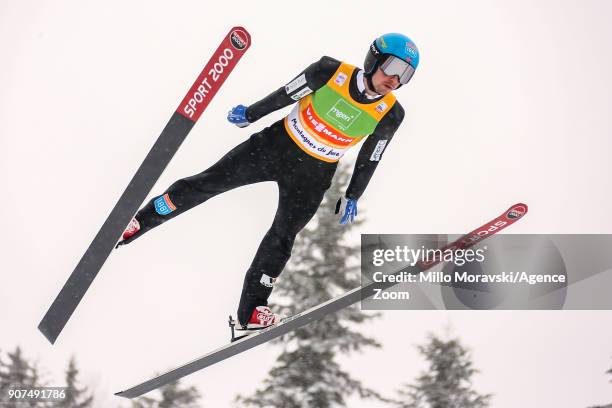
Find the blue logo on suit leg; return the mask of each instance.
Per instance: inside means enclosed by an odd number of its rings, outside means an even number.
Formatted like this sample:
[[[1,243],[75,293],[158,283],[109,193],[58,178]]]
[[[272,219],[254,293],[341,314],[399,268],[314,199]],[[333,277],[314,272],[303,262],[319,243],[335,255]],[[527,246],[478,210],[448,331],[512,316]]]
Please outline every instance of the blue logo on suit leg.
[[[176,210],[176,206],[171,201],[168,194],[163,194],[165,195],[161,196],[154,200],[154,206],[157,213],[161,215],[167,215]]]

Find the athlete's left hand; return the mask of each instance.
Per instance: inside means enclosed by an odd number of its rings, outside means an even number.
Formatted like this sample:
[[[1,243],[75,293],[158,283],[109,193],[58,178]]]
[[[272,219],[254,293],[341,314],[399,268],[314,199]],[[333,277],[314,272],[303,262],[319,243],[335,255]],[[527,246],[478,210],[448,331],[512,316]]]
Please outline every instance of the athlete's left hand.
[[[352,223],[357,215],[357,200],[349,198],[343,197],[337,201],[335,210],[335,214],[339,214],[340,219],[339,223],[343,225],[347,223]]]

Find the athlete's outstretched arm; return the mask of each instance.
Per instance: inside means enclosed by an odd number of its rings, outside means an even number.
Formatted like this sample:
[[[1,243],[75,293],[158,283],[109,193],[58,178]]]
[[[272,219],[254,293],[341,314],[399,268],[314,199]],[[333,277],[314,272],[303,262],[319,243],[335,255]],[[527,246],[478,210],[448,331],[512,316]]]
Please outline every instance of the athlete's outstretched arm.
[[[358,155],[353,173],[345,195],[348,199],[358,200],[365,190],[384,152],[388,146],[394,134],[404,118],[404,110],[397,101],[392,108],[383,118],[379,123],[372,134],[367,137],[362,146]]]
[[[266,115],[272,112],[285,107],[297,101],[308,94],[313,92],[325,85],[340,65],[341,62],[330,57],[324,56],[318,61],[309,66],[295,77],[286,85],[278,89],[259,101],[255,102],[247,108],[246,117],[251,124]]]

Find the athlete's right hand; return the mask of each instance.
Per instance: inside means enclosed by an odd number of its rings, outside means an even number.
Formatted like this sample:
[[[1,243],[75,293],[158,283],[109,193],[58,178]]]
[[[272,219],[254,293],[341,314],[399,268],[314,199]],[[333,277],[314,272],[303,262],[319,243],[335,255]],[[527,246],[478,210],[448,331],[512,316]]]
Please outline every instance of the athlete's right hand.
[[[230,123],[234,124],[239,127],[247,127],[250,123],[246,116],[247,107],[243,105],[238,105],[230,110],[228,113],[227,119]]]

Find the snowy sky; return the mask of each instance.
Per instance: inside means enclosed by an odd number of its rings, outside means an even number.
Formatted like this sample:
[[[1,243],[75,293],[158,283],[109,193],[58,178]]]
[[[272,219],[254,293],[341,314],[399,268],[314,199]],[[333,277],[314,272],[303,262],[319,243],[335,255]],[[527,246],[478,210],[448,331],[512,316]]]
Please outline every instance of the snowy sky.
[[[198,1],[0,1],[0,169],[4,208],[0,221],[2,262],[0,277],[0,350],[21,345],[29,356],[37,358],[56,384],[70,354],[76,354],[87,382],[95,387],[101,408],[122,403],[111,394],[207,352],[227,342],[226,316],[235,310],[245,270],[273,217],[278,193],[273,183],[246,187],[220,196],[167,224],[111,256],[54,347],[35,328],[172,113],[229,27],[243,24],[251,33],[254,42],[151,192],[157,194],[178,178],[200,172],[253,132],[281,117],[287,111],[277,112],[246,129],[231,127],[224,119],[227,110],[237,103],[249,104],[276,89],[309,64],[326,54],[360,66],[370,41],[380,33],[398,31],[410,35],[421,51],[421,64],[412,82],[396,93],[408,114],[359,205],[368,220],[358,233],[456,233],[473,229],[519,200],[530,205],[530,214],[510,230],[514,233],[610,233],[612,101],[612,25],[612,3],[605,1],[385,1],[381,7],[369,2],[311,0],[307,3],[234,1],[222,4]],[[603,372],[612,366],[612,312],[487,312],[386,312],[383,318],[363,329],[383,342],[384,349],[352,356],[345,365],[368,385],[387,394],[413,378],[423,366],[414,348],[430,330],[441,331],[449,325],[474,351],[479,390],[495,393],[494,407],[581,407],[612,401],[612,388]],[[228,407],[237,391],[251,392],[269,368],[277,350],[261,347],[190,377],[186,383],[199,385],[206,406]],[[350,407],[377,407],[371,403],[352,400]],[[345,160],[354,160],[357,148]]]

